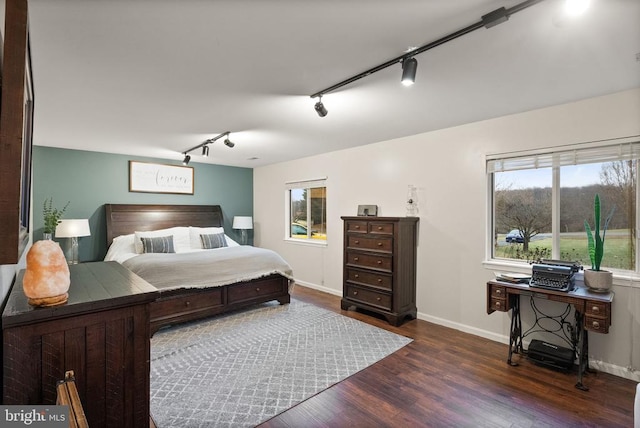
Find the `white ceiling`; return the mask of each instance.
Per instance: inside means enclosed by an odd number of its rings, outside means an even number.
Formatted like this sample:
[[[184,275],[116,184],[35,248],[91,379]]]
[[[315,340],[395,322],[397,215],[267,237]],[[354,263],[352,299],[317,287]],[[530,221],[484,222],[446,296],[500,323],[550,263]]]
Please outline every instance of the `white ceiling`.
[[[640,86],[640,0],[591,0],[591,8],[579,18],[569,19],[562,12],[564,0],[547,0],[515,14],[507,22],[489,29],[483,28],[417,56],[418,66],[416,84],[407,88],[400,85],[401,65],[397,64],[322,97],[329,114],[321,119],[315,112],[309,95],[402,54],[407,48],[424,45],[478,21],[481,16],[503,6],[510,9],[521,1],[499,0],[30,0],[30,25],[36,108],[34,142],[39,145],[181,160],[182,152],[228,130],[236,148],[225,147],[221,140],[212,145],[207,162],[232,166],[255,167],[592,97]],[[205,161],[196,150],[192,162]]]

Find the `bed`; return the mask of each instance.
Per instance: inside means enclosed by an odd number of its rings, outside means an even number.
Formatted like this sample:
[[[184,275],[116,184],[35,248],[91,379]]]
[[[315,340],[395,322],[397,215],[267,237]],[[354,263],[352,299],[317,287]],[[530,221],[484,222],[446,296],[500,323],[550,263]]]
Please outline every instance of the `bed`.
[[[206,249],[193,249],[203,239],[221,236],[209,232],[223,231],[223,215],[219,205],[161,205],[105,204],[108,253],[104,260],[115,260],[139,275],[160,290],[160,297],[150,306],[151,334],[165,326],[204,318],[239,308],[269,301],[276,300],[282,305],[290,302],[289,291],[294,282],[290,266],[275,252],[248,246],[241,246],[225,235],[226,248]],[[173,252],[169,254],[149,252],[147,247],[154,243],[162,242],[167,234],[172,234]],[[185,228],[189,237],[184,238]],[[192,250],[184,250],[188,245]],[[139,247],[144,244],[142,252]]]

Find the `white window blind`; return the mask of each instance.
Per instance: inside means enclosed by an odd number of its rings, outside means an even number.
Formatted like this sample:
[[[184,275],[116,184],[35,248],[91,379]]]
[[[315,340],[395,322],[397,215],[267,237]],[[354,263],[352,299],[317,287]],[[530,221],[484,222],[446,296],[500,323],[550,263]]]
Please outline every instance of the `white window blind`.
[[[306,180],[287,182],[285,183],[285,187],[287,190],[296,189],[313,188],[322,187],[326,187],[326,183],[327,177],[322,178]]]
[[[640,158],[640,138],[636,137],[625,138],[623,142],[619,140],[613,144],[600,143],[601,145],[588,144],[570,147],[565,147],[551,151],[551,149],[536,151],[487,156],[487,173],[530,169],[556,167],[572,165],[607,162]]]

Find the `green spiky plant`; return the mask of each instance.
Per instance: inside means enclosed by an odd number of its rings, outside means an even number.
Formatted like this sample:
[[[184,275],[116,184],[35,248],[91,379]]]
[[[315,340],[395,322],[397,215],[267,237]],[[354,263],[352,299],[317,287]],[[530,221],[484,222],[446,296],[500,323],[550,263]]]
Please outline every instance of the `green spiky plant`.
[[[588,250],[592,267],[591,268],[592,270],[599,271],[604,253],[604,244],[607,228],[615,210],[615,204],[612,208],[605,220],[602,230],[602,236],[600,236],[600,215],[601,207],[599,195],[596,193],[594,200],[594,217],[595,223],[593,232],[587,220],[584,221],[588,242]]]
[[[52,197],[44,201],[43,207],[44,227],[43,232],[53,234],[56,228],[70,203],[69,202],[60,210],[52,206]]]

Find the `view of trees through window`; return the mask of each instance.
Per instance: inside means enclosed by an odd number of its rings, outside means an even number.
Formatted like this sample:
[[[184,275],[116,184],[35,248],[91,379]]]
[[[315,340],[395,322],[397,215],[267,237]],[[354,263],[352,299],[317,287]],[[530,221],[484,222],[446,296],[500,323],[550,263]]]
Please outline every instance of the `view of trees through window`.
[[[289,190],[290,200],[290,237],[298,239],[309,239],[326,241],[326,187],[312,187],[310,188],[297,188]]]
[[[494,172],[494,257],[499,258],[535,261],[545,257],[580,262],[586,268],[591,268],[584,223],[586,219],[594,229],[594,198],[597,193],[601,201],[601,227],[610,211],[614,210],[606,235],[605,252],[602,264],[604,268],[636,271],[636,228],[637,160],[621,160],[615,161],[533,169]],[[553,200],[553,174],[555,169],[559,173],[558,202],[554,207]],[[558,213],[558,226],[554,228],[552,222],[554,210]],[[553,237],[553,230],[558,230],[558,237]]]

